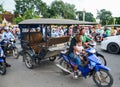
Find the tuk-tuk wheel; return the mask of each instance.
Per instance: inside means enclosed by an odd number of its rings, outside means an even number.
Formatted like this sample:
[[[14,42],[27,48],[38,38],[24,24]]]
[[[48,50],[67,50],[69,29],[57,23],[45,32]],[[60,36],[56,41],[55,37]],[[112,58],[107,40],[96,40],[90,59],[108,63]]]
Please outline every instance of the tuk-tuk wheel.
[[[34,67],[32,57],[27,53],[25,53],[23,57],[25,64],[27,68],[32,69]]]
[[[57,58],[55,57],[49,57],[50,62],[51,61],[53,61]]]

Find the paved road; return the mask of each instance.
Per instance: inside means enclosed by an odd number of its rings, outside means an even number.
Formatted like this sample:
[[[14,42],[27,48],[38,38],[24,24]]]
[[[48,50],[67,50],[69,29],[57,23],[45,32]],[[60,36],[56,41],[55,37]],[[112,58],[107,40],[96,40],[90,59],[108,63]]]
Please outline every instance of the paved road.
[[[71,76],[66,76],[61,73],[60,69],[59,69],[55,66],[55,62],[45,61],[40,64],[40,66],[35,66],[37,67],[31,70],[26,68],[25,64],[22,61],[22,57],[21,57],[18,59],[14,59],[11,57],[10,57],[6,59],[12,66],[13,67],[7,68],[7,72],[6,75],[2,76],[0,76],[0,87],[97,87],[93,81],[92,78],[86,78],[88,79],[81,78],[77,80],[72,79]],[[111,72],[113,76],[114,80],[114,83],[112,87],[120,87],[120,55],[116,55],[110,54],[106,52],[100,50],[99,51],[100,47],[98,44],[97,48],[100,53],[104,54],[105,58],[106,57],[108,65],[112,70]]]

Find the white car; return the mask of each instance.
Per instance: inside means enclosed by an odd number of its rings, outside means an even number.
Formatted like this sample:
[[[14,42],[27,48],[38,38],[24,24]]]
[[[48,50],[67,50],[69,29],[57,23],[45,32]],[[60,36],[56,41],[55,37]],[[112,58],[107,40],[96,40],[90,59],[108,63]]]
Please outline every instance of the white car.
[[[106,37],[101,43],[101,49],[108,51],[110,53],[116,54],[120,52],[120,35],[116,35],[118,36],[114,36]]]

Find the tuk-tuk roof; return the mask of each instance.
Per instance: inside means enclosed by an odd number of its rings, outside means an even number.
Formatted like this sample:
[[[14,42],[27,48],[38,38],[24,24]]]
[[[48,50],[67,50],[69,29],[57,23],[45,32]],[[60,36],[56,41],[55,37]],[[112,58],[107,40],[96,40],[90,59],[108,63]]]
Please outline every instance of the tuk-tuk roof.
[[[89,24],[94,25],[98,23],[94,22],[85,22],[76,20],[64,19],[60,19],[46,18],[41,18],[37,19],[28,19],[23,21],[18,24],[20,25],[24,25],[28,24],[26,25],[33,24]]]

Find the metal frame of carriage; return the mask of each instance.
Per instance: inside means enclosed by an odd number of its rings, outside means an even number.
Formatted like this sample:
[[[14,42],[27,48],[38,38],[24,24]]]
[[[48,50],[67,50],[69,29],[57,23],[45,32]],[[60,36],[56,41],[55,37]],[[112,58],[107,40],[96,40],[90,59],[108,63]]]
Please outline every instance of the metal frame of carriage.
[[[47,28],[49,25],[50,33],[51,33],[51,28],[52,25],[67,25],[68,28],[69,26],[74,25],[89,24],[94,25],[98,23],[92,22],[85,22],[76,20],[62,19],[43,18],[39,18],[41,19],[31,19],[25,20],[19,23],[20,32],[21,48],[22,48],[21,55],[23,56],[23,60],[28,68],[33,68],[34,64],[38,63],[42,60],[48,58],[49,58],[50,61],[54,61],[56,58],[60,53],[62,49],[60,48],[64,48],[67,46],[62,45],[62,46],[59,44],[64,43],[65,43],[69,41],[69,36],[56,37],[52,38],[51,39],[51,34],[48,39],[47,33],[48,29]],[[41,36],[43,36],[42,33],[38,32],[32,31],[33,28],[34,30],[38,28],[39,26],[40,30],[45,29],[45,34],[46,34],[44,38]],[[55,46],[59,45],[58,46],[58,47]],[[57,48],[59,49],[56,49]]]

